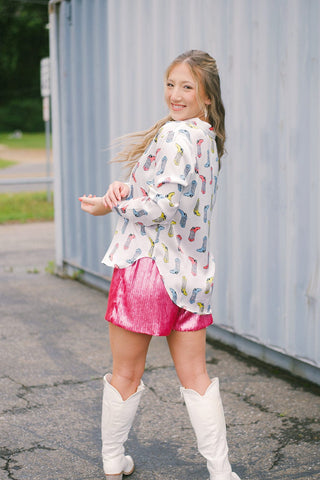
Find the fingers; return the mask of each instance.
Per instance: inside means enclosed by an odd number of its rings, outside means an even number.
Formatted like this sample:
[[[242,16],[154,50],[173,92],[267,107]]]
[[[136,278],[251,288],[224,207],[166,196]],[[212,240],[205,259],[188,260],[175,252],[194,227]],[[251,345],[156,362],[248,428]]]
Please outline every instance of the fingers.
[[[126,184],[122,184],[121,189],[121,197],[122,199],[127,197],[129,195],[130,191],[130,187]]]
[[[101,205],[101,198],[94,196],[91,194],[87,196],[85,194],[81,197],[79,197],[79,201],[81,202],[81,210],[82,210],[93,215],[102,214],[99,205]]]
[[[88,198],[85,194],[83,197],[79,197],[79,201],[81,202],[81,210],[82,210],[86,212],[91,213],[91,211],[93,207],[93,200],[88,195]]]
[[[121,182],[116,181],[111,184],[108,189],[107,193],[104,195],[103,200],[104,205],[112,209],[114,207],[120,202],[123,196],[122,193],[124,184]]]
[[[95,194],[94,196],[90,194],[91,195],[87,195],[89,196],[83,195],[83,196],[78,198],[79,200],[82,204],[88,204],[93,205],[95,204],[95,200],[96,196]]]
[[[105,208],[112,210],[121,200],[129,195],[130,190],[127,184],[122,182],[116,181],[109,185],[108,192],[102,197],[102,202]],[[82,203],[81,208],[84,209],[83,206],[85,203],[87,206],[91,205],[95,205],[95,201],[92,199],[95,199],[96,195],[89,194],[88,196],[84,195],[78,199]]]
[[[85,203],[81,203],[81,210],[85,211],[86,212],[90,213],[89,208],[90,206],[89,205]]]

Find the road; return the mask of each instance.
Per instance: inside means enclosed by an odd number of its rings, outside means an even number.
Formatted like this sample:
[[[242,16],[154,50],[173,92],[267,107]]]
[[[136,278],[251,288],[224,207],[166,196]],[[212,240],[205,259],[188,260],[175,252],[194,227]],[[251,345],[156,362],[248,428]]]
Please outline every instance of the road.
[[[46,267],[52,268],[54,257],[54,223],[40,223],[20,225],[0,225],[0,480],[103,480],[103,475],[100,455],[100,428],[102,377],[111,367],[111,355],[108,343],[108,333],[104,315],[106,304],[106,295],[75,281],[58,277],[47,272]],[[207,345],[207,363],[210,376],[219,376],[226,418],[231,464],[242,480],[320,480],[320,405],[319,388],[313,387],[292,377],[282,375],[217,344]],[[185,408],[180,397],[178,382],[164,338],[154,338],[151,343],[144,378],[146,387],[133,428],[127,443],[127,450],[136,460],[136,470],[129,480],[207,480],[208,476],[204,461],[197,452],[194,437]]]
[[[18,162],[14,165],[4,169],[0,169],[0,180],[36,177],[47,177],[46,154],[45,149],[15,149],[9,148],[2,144],[0,144],[0,158],[8,160],[12,160]],[[42,191],[47,189],[46,184],[40,184],[37,183],[33,184],[25,184],[21,185],[17,184],[13,185],[0,185],[0,193],[27,191]],[[51,163],[50,167],[51,177],[53,168]]]

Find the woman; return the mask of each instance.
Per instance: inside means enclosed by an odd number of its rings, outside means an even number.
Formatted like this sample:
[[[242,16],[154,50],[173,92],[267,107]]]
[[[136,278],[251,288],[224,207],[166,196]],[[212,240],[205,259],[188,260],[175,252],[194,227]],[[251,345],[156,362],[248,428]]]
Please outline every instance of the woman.
[[[129,144],[116,158],[132,168],[129,183],[113,182],[104,197],[83,196],[79,199],[83,210],[94,215],[103,215],[115,210],[120,215],[114,237],[102,262],[115,268],[110,288],[106,318],[109,322],[110,341],[113,358],[113,373],[105,375],[102,414],[102,455],[106,478],[120,480],[134,471],[134,464],[131,456],[125,456],[123,444],[127,439],[144,387],[142,380],[149,343],[153,335],[165,335],[181,385],[181,389],[196,436],[200,453],[206,458],[211,480],[230,480],[239,478],[232,470],[229,462],[224,415],[219,392],[219,379],[209,379],[205,361],[206,327],[212,323],[211,299],[215,265],[210,249],[210,230],[211,214],[214,204],[221,156],[224,152],[225,133],[224,126],[224,109],[221,97],[220,82],[215,60],[206,53],[193,50],[178,56],[168,68],[165,77],[165,98],[170,114],[147,131],[129,136]]]

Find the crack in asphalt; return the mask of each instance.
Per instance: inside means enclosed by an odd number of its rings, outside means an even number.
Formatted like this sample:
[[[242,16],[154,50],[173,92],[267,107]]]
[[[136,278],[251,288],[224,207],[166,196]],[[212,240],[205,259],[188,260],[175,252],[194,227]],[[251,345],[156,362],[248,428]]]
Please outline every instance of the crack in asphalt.
[[[235,395],[242,399],[246,403],[264,413],[268,413],[276,416],[281,419],[282,427],[276,432],[270,434],[270,437],[276,440],[279,444],[277,448],[272,451],[273,455],[273,460],[269,470],[271,470],[276,466],[280,464],[283,457],[284,457],[283,450],[289,445],[297,445],[302,442],[315,444],[320,443],[320,431],[315,431],[310,427],[320,424],[320,420],[316,418],[305,417],[302,419],[293,416],[285,417],[281,414],[272,410],[258,402],[252,400],[253,395],[244,395],[236,392]]]
[[[10,450],[5,447],[0,447],[0,458],[6,462],[4,467],[0,468],[7,473],[7,478],[11,480],[19,480],[14,476],[14,472],[23,468],[17,462],[14,457],[20,453],[33,452],[37,450],[55,451],[56,449],[48,447],[39,444],[34,446],[27,449]]]
[[[312,393],[316,395],[320,395],[320,386],[312,382],[294,374],[280,367],[275,366],[253,356],[244,353],[234,347],[207,336],[207,344],[218,350],[226,352],[239,361],[249,367],[248,376],[263,376],[267,378],[279,378],[295,389],[298,385],[303,391]],[[252,371],[253,367],[255,367],[256,371]]]
[[[209,358],[211,359],[206,359],[206,363],[209,364],[215,365],[219,364],[220,360],[214,357]]]
[[[4,410],[0,412],[0,416],[11,414],[13,415],[18,414],[23,414],[31,410],[40,408],[42,404],[35,402],[31,402],[26,396],[33,391],[38,390],[42,390],[52,388],[56,388],[62,386],[70,386],[86,384],[95,381],[101,381],[101,377],[96,377],[84,380],[64,380],[60,382],[55,382],[52,384],[45,384],[33,385],[27,386],[7,375],[5,375],[0,378],[10,380],[13,384],[19,385],[19,390],[16,394],[16,397],[26,402],[26,407],[19,407],[15,406],[10,409]]]
[[[152,392],[160,401],[164,403],[168,403],[176,405],[178,404],[182,404],[182,402],[181,400],[177,400],[175,401],[171,399],[166,399],[161,395],[157,392],[155,388],[151,386],[147,386],[146,384],[146,388]]]
[[[11,381],[27,391],[29,391],[33,389],[43,389],[62,386],[69,385],[79,385],[89,383],[93,381],[101,380],[102,378],[101,376],[97,377],[93,377],[89,379],[81,380],[64,380],[60,382],[55,382],[51,384],[45,384],[33,385],[27,386],[15,380],[11,377],[7,375],[4,376],[0,378],[4,379],[8,379]]]
[[[315,444],[320,443],[320,431],[314,431],[310,427],[316,424],[320,425],[320,419],[306,417],[302,420],[295,417],[290,417],[282,418],[281,416],[282,424],[280,430],[275,433],[271,433],[271,438],[275,439],[280,445],[273,451],[274,459],[272,465],[268,470],[271,470],[280,463],[284,455],[282,451],[287,445],[298,445],[302,442]]]
[[[252,401],[253,394],[249,395],[243,394],[236,392],[235,395],[242,400],[247,404],[260,410],[261,412],[266,413],[276,413],[271,411],[269,411],[271,410],[267,407],[258,402]]]
[[[168,369],[173,370],[174,368],[174,366],[172,365],[162,365],[158,366],[146,366],[144,373],[149,373],[153,371],[159,370],[163,370]]]

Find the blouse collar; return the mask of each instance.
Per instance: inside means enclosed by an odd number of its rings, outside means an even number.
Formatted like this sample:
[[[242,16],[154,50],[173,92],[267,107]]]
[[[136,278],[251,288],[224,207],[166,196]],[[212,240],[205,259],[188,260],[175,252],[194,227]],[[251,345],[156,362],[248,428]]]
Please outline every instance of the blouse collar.
[[[216,134],[213,127],[207,122],[198,118],[199,117],[194,117],[196,118],[193,118],[181,121],[176,121],[174,122],[180,123],[184,123],[188,125],[190,125],[191,128],[196,126],[197,127],[201,128],[202,129],[204,133],[208,134],[215,139],[216,135]]]

